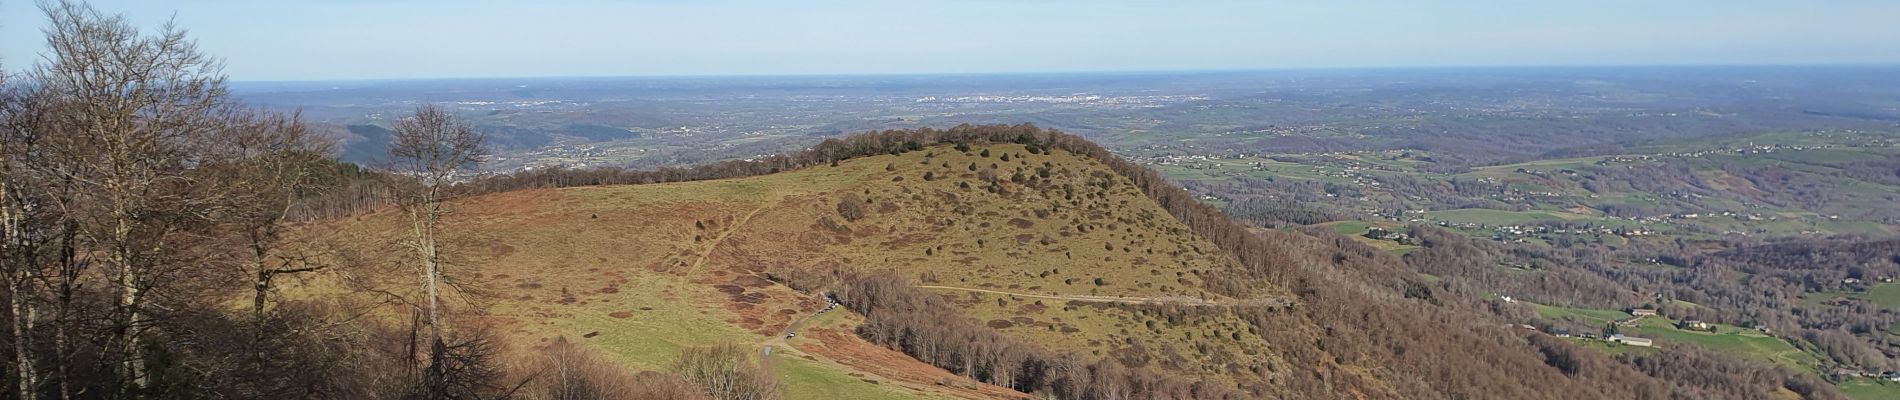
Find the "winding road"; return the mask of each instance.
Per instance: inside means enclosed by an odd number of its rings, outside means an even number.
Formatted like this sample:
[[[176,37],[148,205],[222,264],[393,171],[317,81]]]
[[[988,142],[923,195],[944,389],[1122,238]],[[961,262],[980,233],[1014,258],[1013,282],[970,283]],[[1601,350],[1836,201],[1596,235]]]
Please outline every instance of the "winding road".
[[[762,345],[762,356],[770,356],[772,349],[776,346],[786,345],[786,340],[793,336],[797,332],[800,325],[807,320],[838,308],[837,304],[830,301],[830,298],[825,295],[821,294],[819,299],[827,301],[828,307],[810,314],[807,314],[789,323],[783,332],[773,336],[767,340]]]

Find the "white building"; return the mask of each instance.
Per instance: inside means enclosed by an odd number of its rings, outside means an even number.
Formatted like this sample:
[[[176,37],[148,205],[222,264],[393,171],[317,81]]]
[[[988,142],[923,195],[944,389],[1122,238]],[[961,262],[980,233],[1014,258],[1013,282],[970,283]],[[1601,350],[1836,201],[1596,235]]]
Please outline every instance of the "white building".
[[[1634,346],[1643,347],[1653,347],[1653,339],[1624,336],[1620,334],[1615,334],[1607,338],[1608,341]]]

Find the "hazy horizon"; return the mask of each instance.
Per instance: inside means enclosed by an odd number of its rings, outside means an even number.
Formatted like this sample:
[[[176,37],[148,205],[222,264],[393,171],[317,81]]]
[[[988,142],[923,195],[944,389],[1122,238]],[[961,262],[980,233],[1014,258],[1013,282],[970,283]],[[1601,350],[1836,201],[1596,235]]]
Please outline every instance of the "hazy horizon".
[[[1031,71],[979,72],[873,72],[851,73],[768,73],[700,74],[557,75],[360,78],[294,79],[230,79],[232,83],[251,84],[296,83],[353,83],[452,81],[563,80],[717,79],[876,78],[984,77],[1044,76],[1053,77],[1076,76],[1130,76],[1143,75],[1166,76],[1215,74],[1336,73],[1373,74],[1383,72],[1398,73],[1532,71],[1587,71],[1693,69],[1755,69],[1778,70],[1815,69],[1900,69],[1900,62],[1877,63],[1791,64],[1644,64],[1618,65],[1525,65],[1338,67],[1316,67],[1229,69],[1119,70]]]
[[[578,0],[539,4],[486,1],[406,0],[382,2],[353,0],[310,2],[188,0],[162,3],[117,0],[92,2],[101,12],[122,13],[147,28],[173,17],[210,53],[223,57],[234,81],[273,81],[746,76],[820,76],[1198,72],[1360,69],[1643,66],[1886,66],[1900,62],[1900,3],[1850,0],[1818,4],[1747,1],[1539,3],[1481,0],[1430,3],[1377,0],[1331,2],[1206,0],[1177,2],[1048,0],[1019,2],[984,0],[928,0],[902,3],[848,0],[788,4],[747,0],[695,2]],[[11,71],[39,60],[41,16],[30,0],[0,0],[0,60]]]

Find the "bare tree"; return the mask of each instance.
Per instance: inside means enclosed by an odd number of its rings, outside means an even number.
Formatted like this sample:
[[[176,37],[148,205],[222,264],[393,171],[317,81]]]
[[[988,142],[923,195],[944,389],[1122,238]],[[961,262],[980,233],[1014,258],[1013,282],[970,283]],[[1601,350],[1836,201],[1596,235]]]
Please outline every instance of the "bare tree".
[[[61,203],[52,199],[69,193],[70,183],[45,178],[43,166],[50,160],[35,147],[47,130],[46,121],[57,112],[46,105],[33,88],[0,84],[0,278],[4,278],[9,314],[8,339],[13,344],[11,365],[18,398],[31,400],[40,396],[39,390],[49,377],[42,368],[50,367],[57,372],[51,376],[62,394],[71,393],[68,376],[73,344],[68,335],[75,320],[69,315],[77,292],[79,274],[87,264],[75,256],[75,230],[72,221],[51,204]],[[53,330],[53,359],[41,359],[42,336],[34,333],[46,327],[42,322],[49,322]]]
[[[62,400],[74,395],[72,373],[77,333],[84,318],[78,306],[82,277],[93,263],[91,257],[82,257],[78,223],[62,206],[71,203],[78,185],[53,173],[65,169],[50,167],[63,160],[44,146],[45,138],[60,131],[52,124],[64,110],[45,95],[45,87],[21,85],[5,87],[0,104],[0,155],[4,178],[0,208],[5,215],[5,249],[0,254],[0,268],[7,280],[15,348],[13,352],[21,398],[35,398],[39,393],[23,391],[42,386],[51,377]],[[33,332],[51,326],[51,360],[35,359],[40,337]],[[52,368],[50,376],[39,368]]]
[[[252,318],[255,325],[262,325],[267,316],[267,304],[273,289],[273,282],[278,276],[318,271],[325,267],[310,262],[310,257],[280,251],[284,229],[300,199],[329,189],[336,183],[330,156],[334,149],[334,142],[311,134],[296,114],[287,115],[252,111],[235,120],[219,143],[230,162],[215,166],[217,179],[209,183],[216,190],[230,194],[225,197],[226,220],[243,241],[245,274],[252,280]]]
[[[424,379],[433,398],[440,398],[446,372],[444,359],[450,348],[444,341],[441,296],[444,287],[452,283],[443,270],[443,254],[440,238],[442,217],[449,212],[446,201],[454,197],[456,180],[464,178],[488,156],[484,136],[474,131],[467,123],[432,105],[417,107],[415,114],[394,123],[394,141],[390,144],[392,189],[412,224],[412,236],[407,244],[417,255],[416,267],[422,288],[423,310],[429,333],[430,358]]]
[[[430,351],[427,375],[409,379],[418,357],[386,353],[406,369],[402,373],[358,376],[349,366],[377,360],[379,352],[361,350],[372,336],[333,324],[337,306],[270,303],[276,278],[323,268],[284,246],[284,226],[304,199],[322,196],[330,172],[344,170],[330,158],[330,143],[307,132],[296,116],[245,109],[226,92],[218,61],[199,52],[180,30],[168,26],[148,35],[119,16],[103,14],[79,2],[41,2],[48,20],[45,60],[0,91],[0,296],[4,296],[6,328],[0,329],[4,398],[306,397],[321,393],[368,394],[387,381],[403,381],[402,393],[425,398],[492,398],[513,392],[494,385],[500,374],[489,339],[473,329],[445,333],[440,302],[443,294],[465,294],[444,271],[438,224],[459,179],[486,155],[479,136],[444,112],[428,107],[401,123],[394,154],[407,209],[415,217],[420,270],[428,296]],[[245,293],[252,299],[249,313],[236,312],[228,301]]]
[[[769,371],[769,367],[761,360],[755,362],[750,349],[736,345],[727,344],[707,347],[689,348],[683,351],[674,366],[674,370],[710,397],[717,400],[771,400],[780,398],[782,385]]]
[[[240,397],[292,397],[324,386],[309,383],[337,361],[333,356],[319,354],[318,338],[333,337],[339,327],[325,315],[303,309],[281,309],[273,302],[278,278],[326,270],[319,254],[312,254],[313,245],[286,246],[284,232],[300,199],[331,190],[337,163],[329,159],[335,142],[311,134],[296,114],[248,110],[234,114],[206,151],[214,153],[216,162],[200,165],[200,190],[218,193],[217,242],[213,264],[221,268],[213,273],[228,276],[231,294],[247,294],[251,301],[248,318],[232,317],[231,332],[195,337],[195,341],[226,343],[225,358],[200,360],[192,368],[200,373],[225,378],[224,392]],[[328,309],[346,321],[359,311]],[[235,290],[248,285],[249,293]]]
[[[682,378],[670,374],[650,371],[638,373],[629,370],[623,365],[605,358],[582,346],[559,337],[531,359],[514,361],[513,365],[533,366],[525,370],[533,374],[531,383],[526,390],[519,393],[520,398],[534,400],[694,400],[706,398],[700,391]]]
[[[172,283],[199,264],[190,248],[215,207],[214,194],[196,191],[193,167],[209,161],[201,151],[235,106],[225,89],[220,62],[200,52],[181,30],[168,24],[155,35],[145,35],[122,17],[104,15],[80,2],[40,3],[50,22],[45,30],[50,55],[27,75],[44,101],[61,112],[52,113],[38,144],[55,162],[44,163],[46,178],[70,182],[74,189],[57,206],[75,222],[83,246],[96,250],[116,292],[109,353],[114,360],[124,395],[143,389],[150,380],[144,368],[144,341],[153,322],[147,308],[154,290]]]
[[[73,262],[70,221],[53,206],[49,196],[59,196],[63,183],[44,178],[41,167],[48,161],[39,145],[47,130],[46,122],[53,113],[40,98],[38,90],[22,85],[13,85],[0,75],[0,279],[4,279],[10,322],[6,335],[13,347],[11,353],[12,383],[19,399],[37,399],[46,377],[41,369],[49,364],[65,375],[68,345],[66,338],[65,311],[72,300],[70,284],[47,285],[75,276],[81,263]],[[56,358],[50,362],[41,359],[38,330],[43,328],[43,309],[50,301],[53,306]],[[63,378],[57,380],[63,389],[67,385]]]
[[[0,71],[0,130],[0,170],[0,278],[4,278],[10,322],[6,340],[13,345],[11,361],[18,398],[25,400],[36,399],[38,383],[38,371],[31,353],[33,324],[37,316],[34,302],[35,270],[32,243],[27,234],[27,207],[23,193],[14,182],[21,179],[20,159],[26,154],[24,136],[16,134],[16,122],[25,122],[24,117],[16,118],[21,112],[20,102],[13,87],[8,85],[6,74]]]

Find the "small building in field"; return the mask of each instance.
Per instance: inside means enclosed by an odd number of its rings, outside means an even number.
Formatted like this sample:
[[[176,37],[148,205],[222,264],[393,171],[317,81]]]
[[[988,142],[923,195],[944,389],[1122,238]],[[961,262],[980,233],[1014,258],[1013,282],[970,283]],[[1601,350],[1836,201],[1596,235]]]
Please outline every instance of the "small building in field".
[[[1653,316],[1658,314],[1656,309],[1649,308],[1637,308],[1630,310],[1630,314],[1634,316],[1640,317],[1645,316]]]
[[[1619,334],[1614,335],[1606,339],[1611,342],[1619,343],[1632,346],[1643,347],[1654,347],[1653,339],[1626,336]]]

